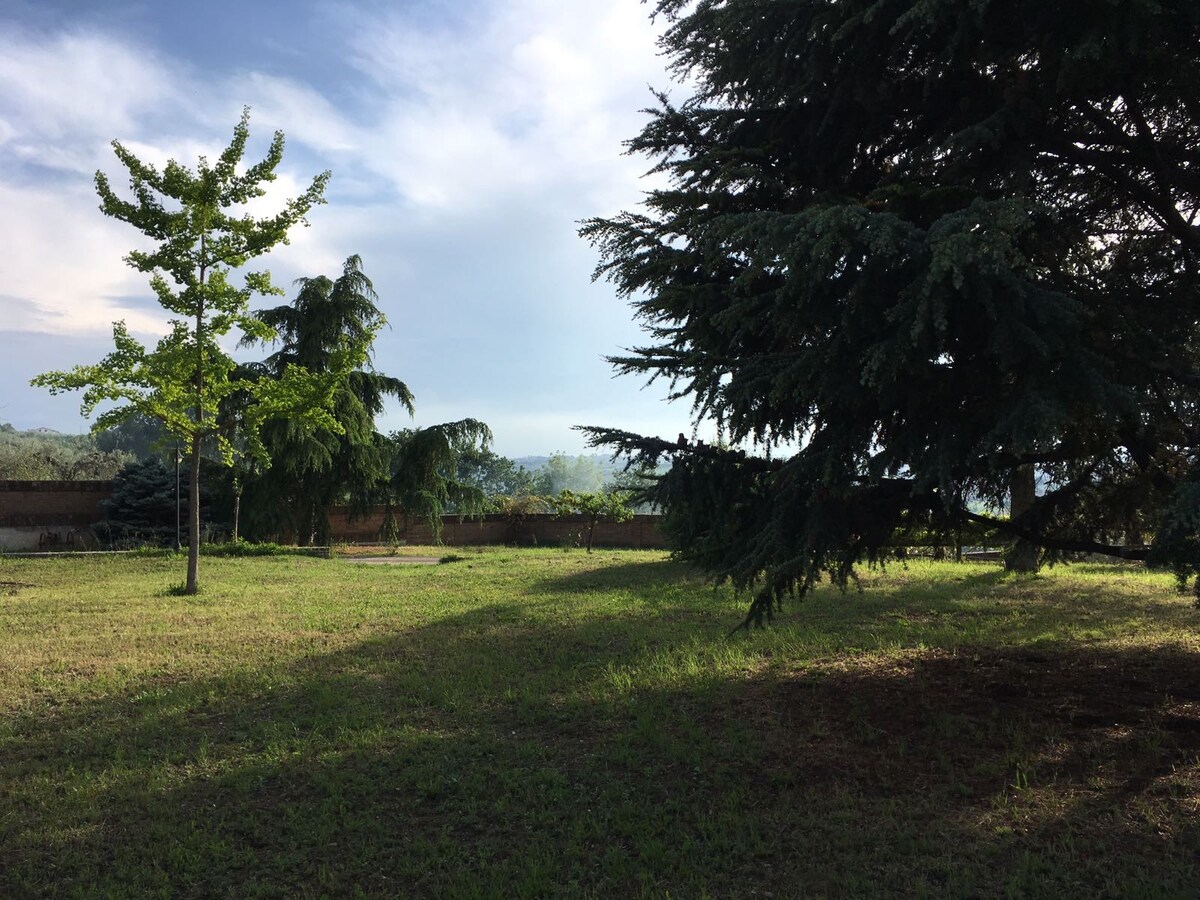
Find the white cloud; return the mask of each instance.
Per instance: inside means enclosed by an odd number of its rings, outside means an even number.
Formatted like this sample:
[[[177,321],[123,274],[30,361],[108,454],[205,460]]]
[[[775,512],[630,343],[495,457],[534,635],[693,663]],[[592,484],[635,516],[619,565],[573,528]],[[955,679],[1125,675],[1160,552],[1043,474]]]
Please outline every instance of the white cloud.
[[[191,167],[202,154],[212,160],[223,149],[234,120],[227,117],[221,123],[226,134],[196,127],[196,109],[180,100],[181,94],[199,94],[146,50],[99,34],[66,33],[38,40],[18,32],[0,32],[0,210],[0,243],[7,249],[0,264],[4,330],[76,335],[108,333],[113,321],[123,319],[134,332],[150,338],[165,331],[167,317],[155,304],[146,275],[133,271],[122,261],[131,248],[148,246],[148,241],[130,226],[102,216],[91,180],[96,168],[106,172],[118,194],[124,192],[128,176],[108,145],[115,136],[137,157],[160,168],[172,157]],[[310,229],[296,229],[291,248],[285,248],[281,262],[299,267],[338,259],[337,254],[325,252]],[[257,215],[270,215],[308,185],[288,170],[249,209]],[[264,80],[272,95],[301,106],[307,95]],[[264,152],[271,135],[268,129],[255,128],[247,159]],[[168,107],[175,116],[165,128],[156,124]],[[230,106],[218,95],[213,107]],[[313,139],[329,129],[313,129]],[[57,177],[47,178],[47,170],[58,170]]]
[[[249,102],[254,111],[250,159],[265,147],[272,129],[279,128],[321,168],[332,164],[336,177],[332,190],[364,196],[381,177],[401,197],[409,226],[441,228],[479,216],[495,221],[551,216],[565,234],[575,218],[636,202],[641,163],[620,157],[620,140],[637,130],[646,81],[663,78],[652,52],[655,31],[638,4],[615,3],[607,8],[524,0],[495,4],[461,31],[438,31],[394,13],[378,19],[349,15],[356,64],[375,84],[378,98],[349,115],[311,85],[255,71],[209,75],[201,86],[183,65],[159,59],[152,50],[105,34],[68,31],[47,37],[0,31],[0,161],[27,174],[25,183],[0,182],[7,204],[3,233],[24,251],[5,265],[6,295],[30,298],[23,326],[82,331],[107,325],[115,313],[149,329],[155,317],[126,306],[117,298],[147,294],[143,279],[120,262],[138,235],[99,216],[90,188],[90,174],[100,167],[120,192],[127,178],[106,145],[115,136],[138,157],[160,167],[171,157],[189,166],[222,150],[232,111]],[[273,253],[268,264],[297,273],[334,270],[353,248],[317,229],[297,229],[291,246]],[[255,211],[270,211],[308,185],[290,169],[290,152],[279,179]],[[27,186],[30,163],[59,170],[69,179],[66,187]],[[372,223],[358,220],[341,230],[345,240],[371,231]],[[72,260],[46,279],[49,258]],[[25,211],[38,221],[28,228]]]
[[[12,30],[0,32],[0,111],[12,130],[4,149],[27,160],[75,172],[90,172],[113,135],[133,133],[144,116],[169,105],[178,107],[182,101],[172,71],[158,63],[152,53],[97,33],[65,32],[46,38]]]
[[[123,257],[134,245],[137,234],[99,214],[94,196],[84,191],[0,185],[0,245],[6,249],[0,265],[0,290],[10,298],[4,317],[4,329],[72,334],[108,331],[113,321],[123,318],[134,332],[157,334],[164,330],[164,316],[130,306],[124,298],[148,293],[146,277],[124,265]]]
[[[667,86],[645,6],[631,0],[584,4],[533,0],[487,0],[451,28],[408,17],[410,6],[343,4],[323,50],[358,68],[336,85],[288,66],[246,70],[205,64],[165,58],[135,40],[75,29],[47,37],[0,29],[0,237],[0,328],[76,336],[74,347],[93,346],[120,317],[145,336],[160,330],[164,320],[141,276],[121,260],[140,238],[133,228],[100,215],[90,176],[101,167],[120,193],[128,180],[107,146],[112,137],[157,166],[174,157],[188,166],[223,149],[243,104],[252,106],[250,162],[260,158],[274,129],[284,130],[289,142],[278,180],[254,210],[262,215],[304,190],[315,172],[331,168],[330,205],[311,212],[312,228],[301,228],[261,262],[285,289],[297,275],[336,274],[347,254],[361,252],[394,328],[380,337],[379,368],[411,383],[423,423],[474,414],[492,423],[505,453],[574,448],[581,440],[567,428],[581,420],[674,434],[686,419],[686,407],[656,403],[663,391],[639,392],[636,378],[614,382],[602,357],[639,340],[623,304],[603,285],[588,284],[595,255],[574,236],[576,219],[630,207],[639,202],[647,161],[622,157],[622,142],[642,128],[649,84]],[[47,367],[88,360],[52,359]]]
[[[256,130],[283,130],[290,140],[300,142],[323,154],[345,154],[359,151],[365,137],[359,129],[352,125],[330,101],[312,87],[287,79],[256,72],[251,72],[235,79],[228,91],[253,108],[253,123]]]
[[[484,207],[533,193],[545,198],[571,187],[573,195],[566,200],[584,209],[636,197],[629,185],[646,165],[620,157],[621,141],[637,132],[642,120],[637,111],[649,99],[646,83],[664,79],[653,51],[656,31],[637,4],[583,5],[524,0],[491,6],[474,30],[451,35],[419,25],[401,12],[356,30],[357,66],[380,90],[379,140],[363,147],[365,163],[392,180],[399,190],[420,205],[459,210]]]

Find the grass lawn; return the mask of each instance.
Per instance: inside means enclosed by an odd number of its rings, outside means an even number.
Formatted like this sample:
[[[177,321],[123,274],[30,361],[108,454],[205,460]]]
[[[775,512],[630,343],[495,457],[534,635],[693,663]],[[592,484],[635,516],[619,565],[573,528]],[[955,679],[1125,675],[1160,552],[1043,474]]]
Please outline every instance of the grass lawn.
[[[184,568],[181,558],[0,560],[0,897],[141,896],[666,896],[1195,897],[1200,890],[1200,614],[1164,574],[1085,564],[1014,579],[990,564],[916,563],[865,574],[862,594],[822,589],[763,632],[729,635],[745,605],[653,552],[454,549],[467,559],[438,566],[376,566],[298,557],[204,560],[199,598],[170,595]]]

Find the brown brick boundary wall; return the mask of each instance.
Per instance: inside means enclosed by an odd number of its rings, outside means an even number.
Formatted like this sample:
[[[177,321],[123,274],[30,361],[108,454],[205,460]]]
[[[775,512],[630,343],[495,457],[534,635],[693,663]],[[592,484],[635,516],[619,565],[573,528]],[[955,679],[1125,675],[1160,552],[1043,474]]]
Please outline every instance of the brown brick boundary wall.
[[[16,481],[0,480],[0,527],[85,526],[101,521],[104,517],[100,501],[111,496],[113,485],[112,481]]]
[[[561,546],[586,543],[587,519],[581,516],[532,515],[514,522],[501,515],[489,515],[482,518],[459,521],[456,517],[443,517],[442,543],[449,545],[517,544]],[[640,515],[625,523],[598,522],[594,536],[594,546],[657,549],[666,548],[665,538],[658,526],[660,516]],[[336,508],[330,511],[331,536],[335,542],[354,543],[373,543],[381,540],[384,511],[378,508],[361,517],[351,518],[346,508]],[[407,544],[433,544],[431,527],[422,522],[405,523],[402,516],[397,516],[397,524],[400,540]]]
[[[52,533],[65,542],[72,533],[104,520],[100,501],[112,495],[112,481],[0,481],[0,528],[9,530],[0,536],[0,549],[32,549]],[[442,543],[451,545],[512,544],[558,546],[586,542],[587,523],[585,517],[558,517],[537,514],[515,522],[501,516],[487,516],[480,520],[459,520],[454,516],[443,517]],[[641,515],[626,523],[597,523],[593,544],[601,546],[657,549],[665,547],[665,539],[658,528],[659,517]],[[351,518],[346,508],[336,507],[330,511],[331,537],[337,543],[371,543],[380,541],[384,515],[382,506],[359,518]],[[432,530],[421,522],[405,523],[402,516],[397,521],[401,540],[408,544],[433,544]]]

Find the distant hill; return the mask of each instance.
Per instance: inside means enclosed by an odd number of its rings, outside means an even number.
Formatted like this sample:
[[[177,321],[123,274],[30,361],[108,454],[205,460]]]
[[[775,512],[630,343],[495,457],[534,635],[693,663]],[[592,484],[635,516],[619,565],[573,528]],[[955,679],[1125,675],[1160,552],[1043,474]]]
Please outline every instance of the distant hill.
[[[608,454],[589,454],[571,455],[563,454],[569,460],[573,462],[580,459],[590,461],[596,465],[607,477],[624,469],[623,463],[619,462],[615,463],[611,462]],[[513,462],[531,472],[535,472],[545,466],[551,459],[551,455],[532,455],[514,458]]]
[[[4,435],[12,439],[48,440],[58,442],[70,442],[88,438],[87,434],[68,434],[49,427],[38,427],[22,430],[17,429],[9,423],[0,423],[0,435]]]
[[[64,434],[52,428],[42,427],[19,431],[7,424],[0,424],[0,480],[110,480],[134,456],[124,452],[103,450],[92,436]]]

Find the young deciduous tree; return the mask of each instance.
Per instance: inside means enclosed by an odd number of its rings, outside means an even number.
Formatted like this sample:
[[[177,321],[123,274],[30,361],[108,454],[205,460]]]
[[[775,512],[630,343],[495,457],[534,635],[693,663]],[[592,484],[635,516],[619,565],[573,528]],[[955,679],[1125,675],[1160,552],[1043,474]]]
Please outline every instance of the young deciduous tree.
[[[629,494],[623,491],[574,492],[569,490],[563,490],[556,496],[549,499],[557,515],[582,515],[587,523],[586,551],[591,554],[596,526],[602,519],[618,523],[630,521],[635,516],[630,504]]]
[[[681,553],[717,576],[757,590],[748,621],[761,621],[787,593],[804,592],[826,573],[843,585],[859,560],[879,558],[906,528],[940,527],[979,518],[1049,552],[1089,551],[1142,560],[1152,551],[1130,545],[1146,515],[1162,516],[1177,567],[1200,566],[1200,542],[1191,539],[1200,430],[1200,7],[1189,0],[1101,3],[1084,0],[922,0],[659,0],[655,10],[671,20],[661,46],[697,91],[680,104],[664,95],[629,150],[651,157],[667,185],[649,195],[644,211],[588,221],[582,231],[603,253],[599,272],[632,299],[651,342],[613,360],[619,371],[663,379],[703,417],[718,418],[734,441],[775,447],[773,456],[592,428],[593,439],[652,462],[672,456],[675,464],[654,490]],[[993,518],[967,504],[975,496],[1000,504],[1014,485],[1020,502],[1012,519]]]
[[[264,420],[282,416],[335,430],[339,427],[328,411],[333,393],[343,374],[359,364],[367,352],[363,343],[345,340],[327,372],[315,374],[291,365],[278,377],[250,383],[232,378],[236,365],[218,341],[234,328],[256,339],[270,339],[273,330],[250,314],[249,301],[254,294],[279,294],[267,272],[246,272],[239,287],[232,278],[235,271],[282,242],[314,205],[321,203],[329,172],[317,175],[303,194],[286,202],[278,213],[256,218],[246,205],[263,195],[283,157],[284,134],[277,132],[264,159],[246,168],[241,165],[248,137],[248,111],[244,111],[230,144],[211,165],[203,156],[194,170],[171,159],[161,171],[138,158],[118,142],[113,142],[114,153],[128,172],[133,200],[120,199],[102,172],[95,179],[103,213],[132,225],[157,244],[152,250],[132,250],[126,258],[130,266],[151,276],[150,283],[162,307],[173,316],[168,334],[150,351],[132,337],[122,321],[113,325],[116,349],[99,363],[39,376],[32,381],[55,392],[83,390],[83,414],[88,417],[102,404],[117,404],[98,415],[93,430],[101,430],[140,414],[161,421],[169,434],[185,442],[190,453],[189,540],[186,593],[197,592],[200,527],[200,478],[202,443],[215,441],[224,459],[231,462],[236,450],[228,438],[236,428],[248,453],[265,456],[258,432]],[[234,420],[219,416],[224,402],[238,390],[249,396]]]

